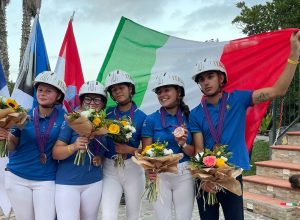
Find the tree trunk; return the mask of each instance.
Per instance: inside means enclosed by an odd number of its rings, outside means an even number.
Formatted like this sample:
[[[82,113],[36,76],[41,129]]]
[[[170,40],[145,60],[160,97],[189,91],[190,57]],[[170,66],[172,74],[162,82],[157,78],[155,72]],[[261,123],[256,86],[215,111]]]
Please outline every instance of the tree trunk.
[[[20,67],[23,57],[28,41],[31,29],[31,18],[34,18],[37,13],[37,9],[39,9],[41,5],[41,0],[23,0],[22,7],[23,11],[22,30],[21,46],[20,51],[20,58],[19,65]]]
[[[7,82],[9,79],[9,68],[10,68],[8,52],[7,37],[6,18],[6,6],[8,5],[9,1],[10,0],[0,0],[0,59],[3,67],[4,73]]]

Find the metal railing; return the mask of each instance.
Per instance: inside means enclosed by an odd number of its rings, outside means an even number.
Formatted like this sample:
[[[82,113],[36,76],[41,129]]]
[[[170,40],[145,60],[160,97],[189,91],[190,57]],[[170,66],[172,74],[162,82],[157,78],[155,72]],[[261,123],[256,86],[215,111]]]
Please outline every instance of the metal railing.
[[[280,132],[278,136],[277,135],[277,140],[280,140],[286,133],[288,131],[300,120],[299,110],[300,108],[300,70],[299,65],[296,71],[296,72],[296,73],[287,93],[286,94],[284,98],[284,101],[283,112],[280,111],[281,104],[278,100],[278,99],[273,100],[272,105],[272,114],[273,116],[272,121],[271,136],[272,138],[271,143],[274,143],[276,139],[276,135],[277,129],[280,129]],[[280,126],[280,120],[282,116],[282,122]]]

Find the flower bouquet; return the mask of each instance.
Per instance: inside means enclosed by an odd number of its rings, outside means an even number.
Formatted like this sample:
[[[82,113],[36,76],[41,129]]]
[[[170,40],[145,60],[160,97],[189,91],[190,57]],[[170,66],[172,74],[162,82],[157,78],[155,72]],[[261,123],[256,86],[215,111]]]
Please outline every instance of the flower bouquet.
[[[197,191],[196,196],[200,196],[201,188],[208,183],[214,184],[215,192],[221,191],[225,189],[239,196],[243,195],[240,182],[235,178],[242,173],[242,169],[237,169],[232,165],[227,162],[230,157],[232,153],[225,151],[227,145],[216,145],[213,150],[205,149],[204,152],[197,154],[195,157],[191,158],[189,169],[193,177],[202,181],[200,183],[197,187]],[[204,201],[209,205],[213,205],[217,203],[216,193],[209,192],[208,193],[207,201]],[[204,194],[203,199],[205,200]]]
[[[0,96],[0,127],[6,129],[8,129],[15,125],[19,127],[20,128],[24,126],[27,118],[27,110],[26,110],[18,104],[15,100],[11,98],[7,98]],[[6,146],[6,140],[1,140],[0,143],[0,157],[4,157],[8,155],[8,152]]]
[[[112,138],[114,142],[121,143],[126,143],[132,138],[132,134],[136,132],[136,128],[132,125],[132,121],[128,118],[124,117],[122,119],[118,120],[106,120],[106,126],[108,131],[107,135]],[[124,161],[123,156],[122,154],[116,154],[114,158],[113,158],[115,162],[115,167],[124,167],[125,165]]]
[[[65,119],[69,124],[69,126],[81,136],[84,137],[91,139],[98,135],[104,135],[108,132],[107,131],[105,127],[105,120],[104,120],[106,116],[105,112],[102,110],[89,109],[84,111],[78,112],[72,112],[65,115]],[[78,150],[74,161],[74,164],[79,165],[84,165],[84,161],[86,154],[87,153],[90,159],[90,162],[93,155],[88,146],[86,146],[86,150]],[[99,143],[104,147],[100,142]]]
[[[159,141],[145,147],[145,148],[140,155],[137,151],[132,158],[133,162],[143,167],[145,171],[152,171],[158,174],[158,173],[169,172],[177,174],[178,170],[177,166],[179,161],[183,156],[182,152],[178,154],[173,154],[173,151],[170,149],[166,149],[168,142],[161,143]],[[149,202],[153,202],[157,200],[157,197],[159,189],[158,187],[159,181],[159,176],[157,175],[155,182],[150,181],[148,177],[147,178],[146,186],[144,194]]]

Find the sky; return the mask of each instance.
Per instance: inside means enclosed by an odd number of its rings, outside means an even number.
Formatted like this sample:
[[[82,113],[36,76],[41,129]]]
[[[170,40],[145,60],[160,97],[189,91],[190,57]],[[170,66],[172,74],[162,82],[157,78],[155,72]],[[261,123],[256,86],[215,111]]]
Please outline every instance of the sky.
[[[62,43],[70,17],[75,12],[73,23],[73,28],[81,61],[82,68],[85,80],[95,80],[97,77],[121,17],[124,16],[142,25],[160,32],[177,37],[190,40],[203,41],[214,39],[219,39],[219,41],[226,41],[235,39],[245,37],[241,30],[231,23],[233,19],[240,14],[240,10],[235,5],[239,0],[150,0],[54,0],[42,0],[42,5],[40,11],[40,22],[49,58],[51,69],[54,70]],[[22,5],[22,0],[11,0],[7,8],[8,51],[10,59],[10,79],[15,82],[19,72],[18,68],[19,62],[21,39]],[[266,0],[244,0],[247,6],[251,6],[257,4],[264,4]]]

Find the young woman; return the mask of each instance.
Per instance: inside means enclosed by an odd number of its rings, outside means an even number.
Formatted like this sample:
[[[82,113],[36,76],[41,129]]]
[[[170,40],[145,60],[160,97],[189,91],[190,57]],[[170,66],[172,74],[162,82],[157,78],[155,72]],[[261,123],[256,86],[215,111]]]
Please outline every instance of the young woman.
[[[142,140],[143,148],[157,141],[164,142],[168,142],[167,149],[172,149],[174,153],[183,153],[184,157],[179,161],[178,168],[178,174],[168,173],[163,173],[159,174],[159,193],[157,201],[154,203],[155,219],[167,220],[172,219],[172,205],[174,204],[176,219],[184,219],[189,220],[192,218],[192,214],[194,199],[194,185],[192,177],[189,171],[186,169],[189,161],[189,156],[194,156],[196,151],[194,147],[191,145],[191,133],[188,131],[189,127],[189,111],[188,106],[184,104],[183,99],[185,95],[184,84],[183,80],[178,75],[171,73],[163,73],[155,78],[152,85],[153,90],[157,95],[161,108],[147,117],[144,123],[142,133]],[[184,128],[185,132],[184,136],[179,138],[175,138],[173,133],[176,128],[181,126]],[[150,172],[150,179],[155,178]]]
[[[246,91],[236,90],[230,93],[223,91],[224,85],[228,82],[226,70],[223,64],[217,60],[204,60],[199,64],[196,72],[193,78],[200,86],[206,98],[197,107],[192,110],[190,118],[190,125],[194,143],[203,150],[204,147],[212,149],[215,144],[227,145],[228,150],[233,156],[228,161],[236,166],[246,170],[250,169],[248,152],[246,147],[245,138],[245,124],[246,112],[248,107],[284,95],[293,78],[297,65],[300,53],[300,30],[297,34],[292,34],[291,39],[291,51],[286,66],[277,82],[272,87],[259,89],[254,91]],[[197,199],[199,211],[201,219],[208,219],[210,220],[219,219],[219,205],[221,203],[225,219],[231,219],[240,220],[244,219],[243,206],[243,198],[225,190],[225,192],[220,192],[216,193],[219,203],[214,205],[206,205],[204,210],[204,201],[202,197]],[[207,183],[203,189],[205,198],[208,192],[214,192],[214,186]],[[242,175],[236,178],[242,183]]]
[[[57,161],[53,160],[52,155],[52,149],[54,144],[57,139],[61,125],[64,120],[64,111],[61,106],[66,89],[65,83],[59,79],[55,73],[50,71],[46,71],[39,74],[34,81],[34,87],[36,90],[36,96],[38,105],[28,112],[29,119],[22,130],[15,128],[10,130],[11,134],[1,128],[0,139],[8,139],[7,143],[8,149],[14,151],[10,155],[5,175],[5,186],[15,214],[17,219],[24,220],[40,219],[51,220],[55,219],[55,205],[54,201],[55,189],[55,177],[57,166]]]
[[[106,79],[105,86],[111,97],[118,105],[107,110],[107,117],[111,119],[120,119],[124,117],[130,118],[136,130],[131,140],[126,143],[116,143],[108,138],[108,144],[109,150],[105,155],[103,188],[102,203],[102,218],[105,220],[113,220],[117,219],[118,210],[122,193],[124,189],[126,204],[126,219],[135,220],[139,219],[141,203],[141,199],[144,191],[145,178],[143,169],[139,166],[132,162],[131,157],[139,148],[141,135],[142,125],[146,115],[141,110],[140,111],[132,100],[132,98],[135,93],[135,85],[129,74],[121,70],[115,70],[108,75]],[[125,166],[116,166],[114,158],[116,158],[116,154],[122,154],[124,160]]]
[[[58,220],[68,220],[72,219],[91,220],[97,219],[98,212],[102,193],[102,180],[103,176],[102,169],[102,159],[105,149],[106,142],[104,138],[99,136],[90,140],[86,137],[82,137],[69,127],[68,123],[64,122],[61,129],[58,139],[53,149],[53,158],[60,161],[59,162],[56,178],[56,190],[55,197],[57,216]],[[81,104],[81,110],[93,109],[100,110],[105,108],[107,100],[106,93],[103,85],[96,81],[88,81],[82,85],[79,92],[79,96]],[[84,165],[75,165],[74,162],[75,157],[78,150],[86,150],[86,144],[94,155],[92,159],[86,154],[85,156]]]

